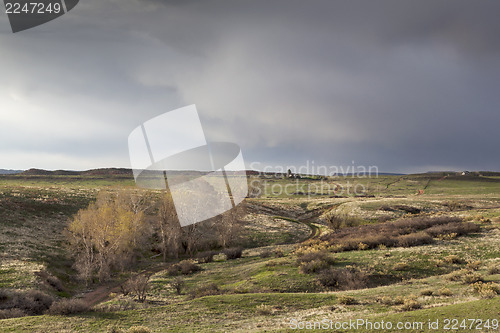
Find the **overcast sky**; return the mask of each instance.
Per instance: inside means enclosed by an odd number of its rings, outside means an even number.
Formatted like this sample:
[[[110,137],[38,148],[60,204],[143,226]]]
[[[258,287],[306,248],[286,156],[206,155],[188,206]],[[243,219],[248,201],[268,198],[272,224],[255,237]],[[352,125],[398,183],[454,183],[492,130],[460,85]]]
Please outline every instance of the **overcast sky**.
[[[376,166],[385,172],[424,172],[430,170],[500,170],[499,136],[500,116],[500,2],[492,0],[366,1],[315,1],[105,0],[82,0],[71,12],[44,25],[15,34],[11,32],[6,14],[0,12],[0,168],[24,169],[33,168],[81,170],[102,167],[130,167],[126,138],[133,129],[150,118],[183,106],[196,104],[209,140],[234,142],[240,144],[247,164],[256,166],[303,165],[308,161],[329,166],[355,165]]]

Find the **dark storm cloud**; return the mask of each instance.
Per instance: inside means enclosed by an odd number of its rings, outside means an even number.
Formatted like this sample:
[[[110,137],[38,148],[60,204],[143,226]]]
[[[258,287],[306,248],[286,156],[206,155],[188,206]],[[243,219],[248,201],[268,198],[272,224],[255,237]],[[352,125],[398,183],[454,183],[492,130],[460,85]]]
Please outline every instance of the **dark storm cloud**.
[[[126,136],[135,126],[157,114],[188,104],[197,104],[206,126],[207,137],[214,139],[241,143],[247,160],[271,164],[301,165],[310,160],[329,165],[348,165],[352,163],[378,166],[383,171],[424,171],[428,169],[500,169],[500,157],[497,153],[500,96],[497,92],[500,78],[500,22],[497,18],[500,4],[494,1],[241,1],[115,1],[83,1],[71,14],[24,35],[11,35],[5,27],[0,38],[3,63],[11,63],[0,80],[0,86],[9,100],[4,106],[16,110],[16,117],[2,105],[2,122],[1,153],[36,151],[65,157],[74,170],[84,158],[91,166],[127,165]],[[51,168],[59,168],[56,160],[50,160]],[[9,161],[9,167],[25,167]],[[36,124],[28,123],[34,116]]]

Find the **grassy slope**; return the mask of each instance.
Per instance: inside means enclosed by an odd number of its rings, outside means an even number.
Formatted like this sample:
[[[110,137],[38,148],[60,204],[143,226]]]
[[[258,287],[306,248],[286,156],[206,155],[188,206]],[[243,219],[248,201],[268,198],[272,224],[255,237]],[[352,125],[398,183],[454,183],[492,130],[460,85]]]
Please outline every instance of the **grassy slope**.
[[[124,328],[139,324],[148,326],[155,330],[218,331],[277,329],[286,330],[289,319],[295,317],[306,320],[362,318],[392,320],[413,320],[426,321],[430,318],[499,318],[499,297],[489,300],[478,300],[467,285],[448,281],[438,276],[463,267],[453,264],[437,267],[432,262],[453,253],[465,259],[480,260],[484,263],[481,273],[486,274],[485,265],[500,258],[500,238],[497,231],[493,229],[484,233],[427,246],[407,249],[391,249],[389,258],[380,250],[346,252],[337,255],[339,266],[351,265],[370,266],[384,273],[391,272],[394,264],[404,262],[409,264],[407,269],[397,272],[398,283],[369,289],[335,293],[320,293],[312,275],[299,274],[292,257],[263,259],[253,256],[230,262],[221,261],[203,265],[204,271],[186,278],[187,291],[207,282],[215,282],[221,289],[248,293],[211,296],[190,300],[183,296],[175,296],[169,285],[172,278],[161,272],[153,277],[151,299],[159,299],[162,306],[153,305],[146,309],[108,313],[94,312],[69,317],[45,316],[1,320],[0,332],[15,331],[104,331],[114,325]],[[2,233],[9,232],[12,239],[44,222],[51,234],[60,230],[69,216],[88,201],[95,189],[131,185],[128,181],[103,179],[73,179],[69,176],[55,179],[37,178],[23,179],[0,179],[0,216],[3,220]],[[408,204],[425,207],[432,211],[444,210],[442,200],[454,200],[473,203],[474,208],[457,214],[479,214],[493,218],[500,216],[500,210],[487,208],[498,204],[500,196],[500,182],[482,180],[477,178],[443,179],[439,176],[417,175],[413,176],[384,176],[374,179],[354,180],[365,185],[369,192],[383,197],[363,199],[334,199],[345,204],[345,208],[369,217],[378,212],[381,205],[392,204]],[[17,258],[14,252],[0,269],[0,287],[26,288],[37,285],[32,273],[47,264],[53,264],[62,258],[59,238],[39,238],[43,240],[54,239],[46,243],[33,240],[24,255]],[[444,287],[454,292],[452,297],[418,297],[426,309],[403,313],[396,312],[398,307],[385,306],[375,301],[376,297],[418,294],[420,290],[431,288],[437,290]],[[280,207],[311,209],[319,207],[333,208],[343,207],[342,203],[332,205],[329,198],[294,195],[292,202],[284,196]],[[338,305],[337,295],[352,294],[360,303],[352,306]],[[4,237],[0,249],[7,250],[17,245]],[[272,314],[262,314],[257,308],[262,304],[269,305]],[[425,196],[413,196],[417,190],[424,188]],[[486,277],[491,281],[500,282],[500,275]],[[333,181],[338,183],[352,181],[346,178]],[[412,195],[406,198],[390,198],[390,196]],[[46,256],[47,250],[57,256]],[[310,184],[310,180],[298,184]]]

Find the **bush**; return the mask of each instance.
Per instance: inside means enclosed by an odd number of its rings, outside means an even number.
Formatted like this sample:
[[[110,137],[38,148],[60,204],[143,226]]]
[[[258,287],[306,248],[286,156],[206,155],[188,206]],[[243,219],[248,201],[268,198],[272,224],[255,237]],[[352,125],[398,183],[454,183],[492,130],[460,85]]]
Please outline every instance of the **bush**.
[[[184,287],[185,283],[185,281],[180,277],[176,277],[172,282],[171,284],[172,286],[175,290],[177,294],[177,295],[181,295],[183,287]]]
[[[280,249],[276,249],[274,252],[274,256],[277,258],[285,257],[284,256],[284,252]]]
[[[381,245],[388,247],[397,246],[405,246],[405,247],[422,245],[434,243],[431,235],[443,233],[449,234],[455,232],[459,235],[478,230],[478,226],[474,224],[463,223],[460,218],[443,216],[437,217],[419,216],[415,217],[402,219],[392,222],[388,222],[366,225],[355,227],[346,227],[338,229],[333,232],[323,234],[320,238],[320,241],[325,242],[335,252],[356,250],[360,249],[360,242],[362,249],[371,249],[376,248]],[[445,225],[447,227],[438,228]]]
[[[443,258],[443,259],[446,263],[451,264],[463,264],[464,262],[465,261],[456,255],[450,255]]]
[[[215,283],[210,283],[203,286],[201,286],[195,289],[190,292],[190,296],[193,298],[197,298],[206,296],[217,295],[221,294],[221,291]]]
[[[358,250],[365,250],[369,249],[369,245],[365,243],[361,242],[358,245]]]
[[[388,296],[384,296],[382,297],[377,299],[377,301],[385,305],[393,305],[393,297]]]
[[[228,260],[232,260],[237,259],[242,257],[243,248],[239,247],[235,247],[237,248],[229,248],[224,250],[223,252]]]
[[[200,263],[208,263],[213,262],[215,254],[217,254],[216,252],[212,251],[205,251],[197,254],[196,258],[199,264]]]
[[[352,268],[346,268],[336,269],[332,267],[328,269],[322,270],[318,275],[318,281],[323,287],[331,289],[350,290],[356,289],[360,289],[366,287],[368,279],[366,274],[359,270]]]
[[[340,297],[339,295],[338,302],[341,304],[348,305],[352,305],[357,304],[357,303],[356,299],[352,296],[345,295],[341,295]]]
[[[471,270],[478,270],[481,266],[482,265],[481,261],[468,261],[467,264],[467,268]]]
[[[500,287],[496,284],[492,282],[487,283],[481,282],[477,282],[473,284],[472,285],[473,289],[478,293],[479,293],[481,297],[486,298],[492,298],[499,294],[500,294]]]
[[[335,263],[335,258],[325,251],[316,251],[312,252],[307,252],[298,256],[297,261],[299,268],[301,272],[306,274],[315,273],[327,268]]]
[[[3,319],[15,318],[20,317],[26,316],[26,314],[25,312],[21,310],[16,308],[11,308],[13,309],[8,309],[0,310],[0,320]]]
[[[499,274],[500,274],[500,265],[494,263],[488,266],[488,274],[492,275]]]
[[[463,269],[455,271],[454,271],[446,275],[446,278],[451,281],[458,281],[462,280],[463,276],[467,273],[467,270]]]
[[[319,272],[329,266],[325,263],[325,262],[317,260],[313,260],[313,261],[301,263],[299,267],[299,271],[304,274],[310,274]]]
[[[439,289],[437,293],[438,293],[439,296],[452,296],[453,294],[450,289],[444,287],[440,289]]]
[[[42,292],[37,290],[32,290],[22,294],[18,295],[17,299],[17,303],[15,307],[20,309],[30,315],[40,315],[50,308],[54,301],[53,297]]]
[[[401,306],[401,310],[404,311],[410,311],[420,309],[422,306],[420,302],[413,298],[405,298],[404,301],[403,305]]]
[[[76,299],[63,299],[53,303],[48,311],[49,314],[54,315],[66,315],[80,313],[88,311],[89,309],[88,305],[82,300]]]
[[[189,260],[184,260],[180,262],[171,266],[167,269],[167,274],[173,276],[180,275],[178,274],[188,275],[197,272],[201,270],[201,267],[193,262]]]
[[[274,252],[269,249],[267,249],[263,250],[260,254],[260,257],[263,258],[268,258],[272,256],[273,253]]]
[[[0,304],[3,303],[7,302],[8,300],[12,298],[12,293],[6,289],[0,289]]]
[[[273,251],[269,249],[265,249],[260,253],[260,257],[263,258],[268,258],[272,256],[276,257],[277,258],[284,257],[284,254],[282,250],[280,249],[276,249]]]
[[[466,273],[465,274],[462,278],[462,281],[467,284],[472,284],[474,283],[483,281],[483,279],[482,275],[476,272],[470,271]]]
[[[56,290],[60,292],[65,290],[61,282],[57,277],[50,275],[48,275],[46,279],[47,283]]]
[[[152,333],[152,330],[147,327],[143,326],[133,326],[129,328],[127,332],[130,333]]]
[[[131,292],[137,296],[139,302],[141,302],[141,303],[145,301],[147,296],[147,292],[149,288],[149,282],[150,276],[144,274],[140,274],[130,279],[127,283],[127,289]]]
[[[42,292],[37,290],[32,290],[24,292],[18,292],[14,291],[2,290],[0,293],[0,309],[8,310],[19,309],[24,313],[28,315],[40,315],[47,311],[50,307],[54,301],[53,297]]]
[[[433,295],[433,291],[430,289],[424,289],[426,290],[422,290],[420,293],[421,296],[431,296]]]
[[[434,240],[431,236],[430,236],[425,232],[419,232],[417,233],[413,233],[406,235],[404,235],[397,237],[397,242],[398,246],[407,247],[417,246],[421,245],[432,244]]]
[[[464,235],[469,233],[476,232],[480,230],[480,226],[474,223],[470,222],[454,222],[446,224],[437,226],[430,227],[424,231],[430,235],[430,236],[435,237],[442,235],[455,234],[458,236]]]

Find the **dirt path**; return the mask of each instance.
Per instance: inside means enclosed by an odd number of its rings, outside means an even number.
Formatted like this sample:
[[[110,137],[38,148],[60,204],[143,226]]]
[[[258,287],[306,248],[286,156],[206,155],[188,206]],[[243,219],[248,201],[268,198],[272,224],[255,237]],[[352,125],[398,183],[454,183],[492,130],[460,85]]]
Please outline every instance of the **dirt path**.
[[[121,292],[121,288],[128,280],[116,282],[100,286],[94,290],[85,293],[81,299],[85,302],[87,306],[91,307],[105,301],[109,299],[109,295],[112,293],[117,293]],[[141,275],[151,275],[163,270],[167,269],[171,264],[161,264],[154,267],[148,269],[138,274]]]

